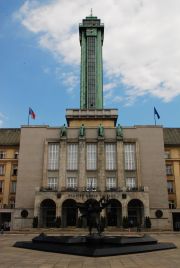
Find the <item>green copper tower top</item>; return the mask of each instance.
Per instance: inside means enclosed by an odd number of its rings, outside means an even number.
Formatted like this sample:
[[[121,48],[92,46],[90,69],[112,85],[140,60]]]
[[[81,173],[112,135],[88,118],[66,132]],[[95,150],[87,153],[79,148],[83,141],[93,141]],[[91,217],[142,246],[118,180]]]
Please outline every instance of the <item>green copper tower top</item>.
[[[80,109],[103,109],[103,79],[102,56],[102,49],[104,34],[104,26],[98,18],[92,15],[92,10],[91,15],[85,18],[79,26],[79,31],[81,50],[81,74],[80,105]]]

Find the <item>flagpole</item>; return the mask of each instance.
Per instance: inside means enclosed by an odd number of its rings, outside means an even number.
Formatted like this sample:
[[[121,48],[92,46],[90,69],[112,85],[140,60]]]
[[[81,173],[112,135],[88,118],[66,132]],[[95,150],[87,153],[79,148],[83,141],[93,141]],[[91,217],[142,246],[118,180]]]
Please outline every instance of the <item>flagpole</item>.
[[[29,117],[30,115],[28,110],[28,112],[28,127],[29,125]]]
[[[154,112],[154,117],[155,125],[156,127],[156,116]]]

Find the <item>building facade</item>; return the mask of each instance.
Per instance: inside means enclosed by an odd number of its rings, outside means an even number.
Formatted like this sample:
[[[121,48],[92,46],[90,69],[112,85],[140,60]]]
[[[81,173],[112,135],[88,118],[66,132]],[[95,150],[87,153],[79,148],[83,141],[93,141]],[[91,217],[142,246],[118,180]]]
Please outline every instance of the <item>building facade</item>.
[[[0,224],[1,224],[5,223],[6,227],[10,224],[11,226],[11,221],[13,217],[13,213],[15,206],[16,184],[17,184],[18,162],[19,149],[20,137],[20,129],[0,129]]]
[[[84,226],[88,223],[83,222],[76,202],[82,202],[86,204],[97,202],[103,196],[109,197],[109,205],[102,213],[102,217],[106,220],[107,226],[113,226],[122,227],[123,219],[127,217],[132,226],[143,226],[145,217],[150,217],[153,229],[171,229],[171,219],[169,215],[167,186],[165,170],[163,132],[163,128],[159,126],[144,126],[122,127],[117,123],[118,113],[116,109],[103,109],[102,70],[102,48],[104,32],[104,25],[95,17],[91,16],[82,21],[79,28],[81,51],[81,70],[80,109],[66,109],[66,116],[67,126],[56,128],[45,126],[22,126],[21,131],[18,179],[16,199],[16,205],[13,225],[14,229],[30,228],[35,220],[38,227],[55,227],[58,221],[62,227],[82,225]]]
[[[167,186],[168,194],[168,198],[170,213],[172,219],[173,225],[173,229],[179,231],[180,229],[180,128],[164,128],[164,140],[165,152],[166,170]]]

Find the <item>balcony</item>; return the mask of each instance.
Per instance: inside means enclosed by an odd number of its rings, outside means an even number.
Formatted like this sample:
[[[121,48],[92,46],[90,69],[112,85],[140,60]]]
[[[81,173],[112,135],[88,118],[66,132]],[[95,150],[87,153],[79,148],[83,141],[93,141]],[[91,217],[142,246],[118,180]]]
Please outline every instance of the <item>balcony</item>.
[[[15,207],[15,203],[11,204],[0,204],[0,209],[14,209]]]
[[[60,187],[62,188],[58,190],[57,188],[45,187],[38,187],[36,188],[36,192],[62,192],[60,193],[67,192],[147,192],[149,191],[148,187],[141,186],[139,187],[106,187],[105,190],[98,187]]]
[[[106,187],[106,190],[104,191],[109,192],[146,192],[148,191],[148,187],[141,186],[139,187]]]
[[[40,187],[39,191],[42,192],[57,192],[58,191],[57,188],[47,187]]]

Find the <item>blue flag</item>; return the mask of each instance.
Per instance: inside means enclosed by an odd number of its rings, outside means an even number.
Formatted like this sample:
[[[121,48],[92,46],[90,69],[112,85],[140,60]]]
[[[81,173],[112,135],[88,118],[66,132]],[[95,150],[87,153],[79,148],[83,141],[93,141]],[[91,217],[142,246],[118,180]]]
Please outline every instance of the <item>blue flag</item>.
[[[156,115],[159,120],[160,118],[160,116],[155,107],[154,108],[154,115]]]

